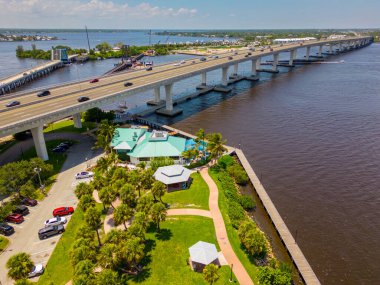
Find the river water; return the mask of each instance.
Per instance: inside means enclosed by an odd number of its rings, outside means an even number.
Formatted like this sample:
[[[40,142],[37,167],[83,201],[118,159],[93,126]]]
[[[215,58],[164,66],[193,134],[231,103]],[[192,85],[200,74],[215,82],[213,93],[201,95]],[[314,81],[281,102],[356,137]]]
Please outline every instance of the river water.
[[[288,72],[283,68],[281,73],[273,76],[263,75],[263,81],[256,84],[246,82],[236,83],[234,92],[228,96],[213,93],[182,105],[185,110],[183,117],[159,121],[193,133],[202,126],[207,132],[221,132],[231,146],[240,146],[255,170],[262,178],[262,182],[289,228],[320,280],[324,284],[380,284],[380,188],[379,160],[380,156],[380,45],[374,44],[363,49],[331,58],[334,62],[299,67]]]
[[[281,68],[279,74],[260,74],[260,81],[256,83],[244,81],[234,84],[232,93],[224,94],[213,92],[180,105],[184,110],[183,114],[175,118],[169,118],[153,115],[148,118],[194,133],[201,127],[208,132],[221,132],[231,146],[241,147],[254,169],[262,177],[262,182],[303,252],[323,284],[380,284],[380,209],[380,173],[379,169],[380,147],[380,92],[380,45],[374,44],[366,48],[326,59],[326,63],[298,67],[293,69]],[[57,71],[44,79],[33,82],[28,88],[32,88],[99,75],[111,69],[115,60],[106,60],[71,66]],[[33,60],[19,60],[13,55],[17,43],[0,43],[0,77],[15,73],[30,65],[38,64]],[[173,91],[176,97],[193,92],[200,79],[195,77],[175,83]],[[144,103],[152,97],[152,92],[146,92],[126,99],[128,107],[136,110],[146,108]],[[85,47],[85,38],[80,34],[77,42],[73,39],[57,43],[37,42],[37,47],[64,44],[77,47]],[[153,58],[156,64],[180,60],[188,56],[173,55]],[[89,34],[92,44],[109,39],[112,35]],[[208,83],[217,83],[221,76],[220,70],[208,73]],[[135,44],[146,44],[147,37],[145,32],[136,36]],[[247,63],[239,65],[240,73],[246,74],[251,66]],[[124,35],[113,35],[112,43],[123,41]],[[303,57],[304,50],[297,53],[299,58]],[[281,54],[283,59],[289,54]],[[179,41],[187,41],[181,37]]]

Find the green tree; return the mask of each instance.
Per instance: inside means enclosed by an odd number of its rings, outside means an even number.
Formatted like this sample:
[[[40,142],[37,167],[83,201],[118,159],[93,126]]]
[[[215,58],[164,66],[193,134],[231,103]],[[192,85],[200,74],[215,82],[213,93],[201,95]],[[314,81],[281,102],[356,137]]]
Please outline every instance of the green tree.
[[[109,167],[110,167],[109,162],[107,159],[107,157],[102,157],[98,159],[95,167],[95,171],[100,172],[98,173],[102,174],[106,173]]]
[[[151,211],[151,217],[153,221],[157,226],[157,229],[159,233],[160,231],[160,222],[165,221],[167,213],[166,208],[162,203],[156,203],[152,206]]]
[[[100,124],[97,136],[97,140],[95,144],[96,149],[97,148],[103,148],[106,153],[110,153],[111,151],[110,143],[111,143],[116,127],[113,123],[111,123],[107,120],[102,120]]]
[[[267,251],[267,242],[265,236],[256,226],[252,221],[246,220],[240,224],[238,231],[238,235],[240,240],[248,252],[253,256],[261,257],[266,255]]]
[[[159,181],[155,181],[152,186],[151,191],[154,199],[156,200],[156,197],[158,197],[162,204],[162,196],[164,196],[166,192],[167,187],[166,186],[166,185]]]
[[[112,50],[112,46],[107,42],[101,42],[100,44],[96,45],[96,49],[100,51],[102,53],[104,53],[108,51]]]
[[[107,186],[105,187],[104,187],[98,192],[99,198],[104,205],[109,206],[110,206],[115,209],[115,208],[112,203],[114,202],[117,196],[117,192],[112,187],[108,186]]]
[[[114,271],[109,269],[105,269],[96,275],[95,284],[98,285],[122,285],[126,283],[123,283],[117,272]]]
[[[92,240],[81,238],[80,238],[76,240],[75,241],[69,253],[70,259],[70,261],[73,267],[74,267],[80,262],[84,260],[90,260],[95,263],[97,255],[96,248]]]
[[[153,205],[153,199],[151,195],[147,195],[140,197],[137,202],[136,210],[139,212],[144,212],[146,215],[150,214],[150,211]]]
[[[207,135],[208,142],[207,149],[210,153],[211,158],[216,159],[220,157],[227,149],[223,146],[226,142],[227,141],[222,139],[222,135],[219,133],[212,133]]]
[[[196,150],[202,150],[201,153],[202,153],[202,157],[204,156],[205,144],[206,135],[204,129],[200,128],[196,134],[195,133],[196,137],[194,140],[196,143]]]
[[[86,224],[91,228],[96,231],[98,240],[99,246],[101,246],[101,242],[99,234],[99,229],[101,222],[101,213],[94,207],[88,209],[84,216]]]
[[[155,157],[157,158],[153,158],[150,162],[150,166],[154,173],[159,167],[174,165],[174,160],[172,158],[168,157]]]
[[[119,192],[119,196],[122,202],[132,208],[134,208],[136,205],[136,199],[137,199],[134,187],[129,183],[125,183],[120,189]]]
[[[104,111],[99,108],[95,107],[90,109],[85,112],[84,111],[83,117],[84,121],[89,122],[94,122],[98,123],[103,120],[113,121],[115,117],[115,113],[113,111],[107,112]]]
[[[145,255],[144,249],[144,245],[140,239],[136,237],[131,237],[124,243],[120,250],[121,257],[132,267],[140,271],[138,264],[141,262]]]
[[[8,276],[13,279],[16,280],[23,279],[27,278],[33,267],[33,262],[32,262],[29,254],[22,252],[17,254],[16,254],[9,258],[6,264],[6,266],[8,270]]]
[[[279,268],[273,268],[268,266],[264,266],[259,269],[258,277],[259,279],[260,284],[265,285],[288,285],[292,284],[292,278],[291,271],[283,271]]]
[[[116,208],[114,214],[114,221],[116,226],[122,224],[124,225],[125,229],[126,231],[127,229],[126,222],[130,220],[132,218],[133,214],[132,208],[131,210],[128,205],[124,204],[122,204]]]
[[[86,194],[80,198],[78,206],[83,212],[86,212],[87,210],[88,209],[95,206],[96,203],[92,195]]]
[[[19,279],[21,280],[17,280],[14,284],[15,285],[33,285],[34,283],[26,279]]]
[[[141,191],[143,187],[142,184],[142,173],[144,170],[135,169],[131,171],[130,170],[128,177],[128,182],[138,191],[139,195],[140,198],[141,196]]]
[[[74,192],[78,199],[82,199],[80,198],[84,195],[92,195],[94,189],[92,185],[93,184],[89,184],[82,182],[78,184],[75,189]]]
[[[111,243],[105,243],[100,250],[98,256],[98,263],[102,268],[107,269],[111,269],[116,268],[116,262],[117,264],[116,255],[116,245]]]
[[[208,283],[212,285],[213,284],[219,279],[218,268],[215,264],[209,263],[203,270],[203,274],[204,278]]]

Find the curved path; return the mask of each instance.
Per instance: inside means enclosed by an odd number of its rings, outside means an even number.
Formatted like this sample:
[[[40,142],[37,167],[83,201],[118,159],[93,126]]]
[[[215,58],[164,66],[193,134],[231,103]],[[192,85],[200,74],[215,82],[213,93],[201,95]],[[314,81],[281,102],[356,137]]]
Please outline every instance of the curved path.
[[[214,224],[216,234],[219,245],[224,256],[228,264],[233,264],[233,270],[236,277],[241,285],[254,285],[250,277],[242,264],[239,259],[236,255],[229,241],[226,229],[223,218],[218,205],[218,190],[217,186],[213,180],[208,173],[208,167],[205,167],[200,170],[200,174],[207,184],[210,190],[209,203],[210,210]]]
[[[187,208],[183,208],[179,209],[171,209],[167,210],[167,214],[168,216],[183,215],[190,215],[201,216],[205,217],[212,218],[211,212],[206,210],[195,209]]]

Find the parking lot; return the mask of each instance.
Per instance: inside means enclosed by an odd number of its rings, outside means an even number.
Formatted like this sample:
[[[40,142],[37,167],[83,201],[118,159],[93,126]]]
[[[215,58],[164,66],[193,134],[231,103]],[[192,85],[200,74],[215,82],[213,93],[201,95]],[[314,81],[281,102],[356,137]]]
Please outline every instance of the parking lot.
[[[80,144],[74,145],[68,154],[68,157],[60,174],[57,176],[57,180],[50,191],[47,197],[35,207],[28,207],[31,213],[23,218],[26,220],[20,224],[11,224],[15,229],[15,233],[8,237],[10,241],[10,245],[0,256],[0,281],[2,285],[8,284],[12,284],[12,280],[7,277],[7,272],[5,265],[9,257],[19,252],[26,252],[30,254],[32,259],[35,263],[43,263],[45,266],[61,235],[51,237],[41,241],[38,236],[38,230],[44,227],[44,221],[53,217],[52,212],[54,208],[65,206],[71,206],[75,208],[78,202],[73,191],[78,182],[75,178],[76,172],[84,171],[90,159],[94,161],[96,160],[94,151],[91,149],[93,142],[91,138],[84,137]],[[71,216],[66,216],[69,222]],[[85,181],[89,179],[83,179],[79,181]],[[38,279],[34,278],[33,281]]]

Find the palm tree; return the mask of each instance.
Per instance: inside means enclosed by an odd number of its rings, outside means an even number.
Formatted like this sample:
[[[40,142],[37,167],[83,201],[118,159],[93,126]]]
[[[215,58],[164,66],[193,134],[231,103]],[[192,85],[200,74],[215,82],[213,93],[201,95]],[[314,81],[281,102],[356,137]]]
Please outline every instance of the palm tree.
[[[219,279],[218,268],[215,264],[209,263],[203,270],[203,274],[205,279],[208,283],[212,285],[213,284]]]
[[[108,157],[102,157],[98,159],[96,165],[95,170],[99,171],[102,175],[103,174],[108,171],[109,166],[109,162],[107,158]]]
[[[98,240],[99,246],[101,246],[101,242],[99,234],[99,229],[101,222],[101,213],[94,207],[90,208],[89,208],[85,214],[84,219],[85,217],[85,221],[89,227],[96,231]]]
[[[80,198],[80,200],[78,206],[83,212],[86,212],[87,210],[88,209],[95,206],[96,202],[93,197],[92,195],[86,194]]]
[[[120,188],[119,193],[120,198],[123,203],[128,205],[130,207],[134,208],[136,205],[136,196],[134,187],[129,183],[126,183]]]
[[[196,143],[196,148],[199,152],[200,146],[202,146],[202,153],[204,153],[205,140],[206,136],[204,129],[200,128],[198,132],[196,134],[196,138],[194,140]]]
[[[99,194],[99,198],[103,204],[107,206],[109,205],[113,208],[115,209],[115,208],[112,203],[113,202],[114,202],[117,196],[117,192],[111,187],[110,186],[106,186],[101,189],[98,194]]]
[[[226,140],[223,140],[222,137],[221,133],[212,133],[207,136],[208,142],[207,148],[210,153],[211,158],[216,159],[221,155],[227,150],[224,146],[224,145],[226,142]]]
[[[128,261],[126,262],[139,271],[141,270],[136,266],[140,263],[143,258],[145,254],[144,249],[144,245],[141,240],[140,238],[135,237],[131,237],[131,238],[127,240],[121,250],[125,260]]]
[[[152,186],[151,191],[155,201],[157,196],[161,202],[162,204],[162,196],[164,196],[166,192],[167,187],[166,186],[166,185],[159,181],[155,181]]]
[[[116,208],[114,214],[114,221],[116,226],[121,224],[122,222],[126,231],[127,229],[126,222],[130,220],[131,219],[133,215],[133,211],[125,204],[122,204]]]
[[[115,267],[116,263],[116,245],[111,243],[107,243],[100,249],[98,257],[98,262],[101,267],[105,269],[111,269]]]
[[[93,189],[92,185],[82,182],[76,186],[76,187],[74,191],[78,199],[82,199],[80,198],[84,195],[92,195],[94,188]]]
[[[27,278],[33,267],[33,263],[29,254],[22,252],[21,252],[10,257],[6,264],[6,266],[8,270],[8,276],[13,279],[16,280],[23,279]]]
[[[138,212],[143,212],[147,215],[149,215],[152,207],[153,205],[153,199],[151,195],[144,195],[137,200],[137,204],[136,209]]]
[[[166,208],[162,203],[156,203],[152,206],[151,211],[151,217],[154,223],[156,223],[157,227],[157,231],[160,232],[160,222],[165,221],[167,213]]]
[[[112,123],[108,123],[110,122],[106,119],[101,121],[99,128],[97,137],[97,141],[95,145],[96,148],[103,148],[107,154],[108,153],[112,151],[111,150],[110,144],[112,140],[112,138],[115,132],[116,126]]]
[[[141,172],[142,174],[142,170],[135,169],[131,171],[130,170],[128,177],[128,182],[134,186],[138,191],[139,195],[140,198],[141,196],[141,192],[142,184],[141,186],[142,177]]]

